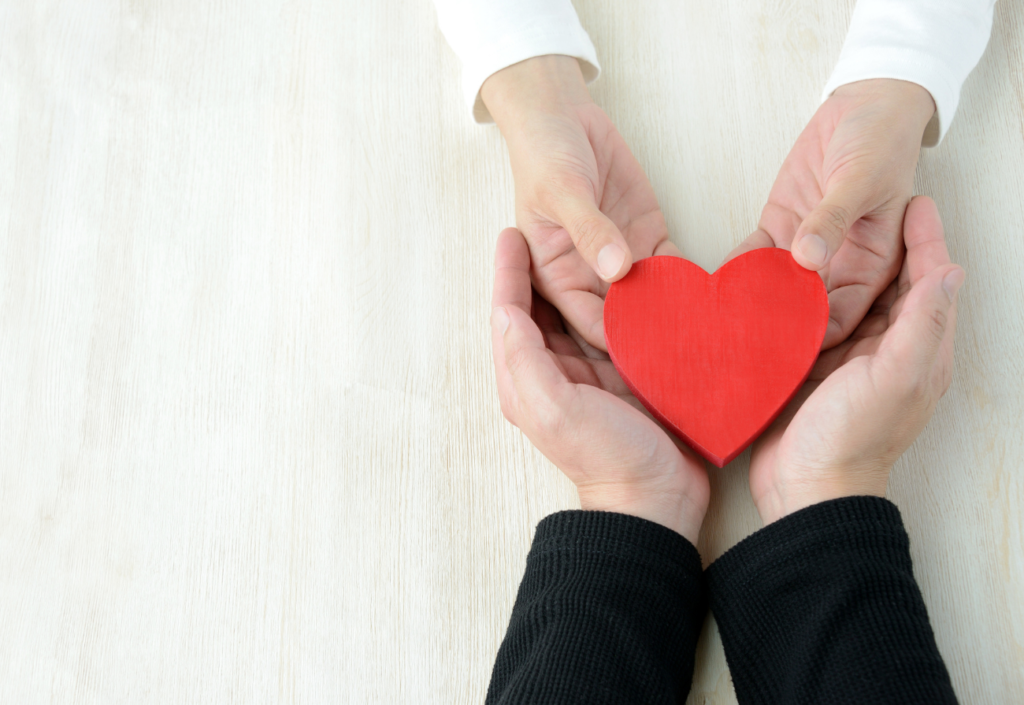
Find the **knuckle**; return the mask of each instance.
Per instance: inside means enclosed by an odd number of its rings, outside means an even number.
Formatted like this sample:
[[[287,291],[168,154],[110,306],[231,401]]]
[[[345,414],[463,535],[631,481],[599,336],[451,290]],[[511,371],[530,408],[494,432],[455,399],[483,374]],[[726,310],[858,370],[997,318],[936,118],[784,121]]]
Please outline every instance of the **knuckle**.
[[[565,422],[565,417],[560,408],[548,399],[537,408],[531,409],[531,425],[542,438],[559,438],[563,433]]]
[[[940,309],[932,309],[926,313],[926,325],[929,336],[936,340],[941,341],[944,335],[948,320],[948,316],[946,312]]]
[[[934,383],[934,388],[938,390],[938,397],[940,398],[945,395],[951,385],[952,379],[952,361],[940,356],[938,363],[935,368]]]
[[[852,224],[852,214],[846,207],[839,205],[835,205],[828,208],[822,215],[820,223],[821,227],[825,234],[835,238],[840,236],[850,228]]]
[[[566,203],[586,197],[587,193],[592,193],[592,187],[583,179],[573,173],[559,173],[550,176],[538,182],[536,196],[539,203],[545,208],[556,213]]]
[[[578,250],[585,252],[593,248],[599,240],[602,232],[602,223],[595,217],[591,215],[586,215],[575,220],[570,226],[570,234]]]
[[[506,352],[506,365],[509,371],[514,377],[526,370],[529,363],[529,357],[524,348],[516,347]]]
[[[571,430],[575,425],[573,410],[575,403],[576,395],[565,386],[557,389],[549,390],[530,412],[530,424],[535,433],[547,444],[556,443],[562,447],[571,435]]]
[[[925,404],[930,395],[931,384],[930,375],[914,374],[908,381],[904,391],[907,404],[912,408],[917,408]]]

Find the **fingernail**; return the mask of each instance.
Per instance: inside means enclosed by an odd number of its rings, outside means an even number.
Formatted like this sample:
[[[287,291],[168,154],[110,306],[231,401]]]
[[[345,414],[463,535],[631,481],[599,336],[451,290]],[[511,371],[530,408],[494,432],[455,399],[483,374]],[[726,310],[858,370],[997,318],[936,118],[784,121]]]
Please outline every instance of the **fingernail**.
[[[826,243],[821,237],[814,234],[806,234],[800,241],[798,247],[799,251],[804,258],[813,264],[818,265],[824,265],[828,252]]]
[[[943,279],[942,285],[950,301],[952,302],[963,283],[965,279],[966,274],[964,270],[958,267],[947,274]]]
[[[504,307],[498,307],[492,310],[492,327],[498,330],[501,335],[504,335],[508,327],[510,320],[508,313]]]
[[[601,274],[605,279],[609,279],[615,276],[621,268],[625,258],[625,253],[617,244],[608,244],[601,249],[597,258],[598,268]]]

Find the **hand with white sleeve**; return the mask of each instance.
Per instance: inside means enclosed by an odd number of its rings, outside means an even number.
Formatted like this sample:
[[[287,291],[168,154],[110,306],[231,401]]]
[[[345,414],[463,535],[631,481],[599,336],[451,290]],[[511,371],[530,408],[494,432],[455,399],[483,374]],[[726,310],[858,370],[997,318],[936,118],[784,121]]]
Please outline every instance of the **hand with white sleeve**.
[[[823,346],[829,349],[847,338],[897,272],[902,258],[902,226],[904,213],[911,198],[923,134],[936,108],[929,93],[917,84],[891,79],[859,81],[841,87],[818,109],[785,160],[762,211],[757,230],[730,254],[730,258],[753,248],[772,247],[791,249],[798,264],[821,273],[829,293],[830,318]]]
[[[487,79],[480,94],[507,142],[516,189],[516,221],[531,250],[533,284],[541,295],[556,307],[574,331],[590,346],[606,351],[603,327],[603,299],[609,285],[627,273],[633,261],[654,255],[681,255],[669,239],[665,221],[646,175],[612,122],[590,97],[576,58],[552,55],[532,58],[501,70]]]
[[[824,90],[826,98],[796,142],[775,180],[756,230],[733,254],[764,245],[791,249],[798,264],[821,273],[829,292],[830,320],[823,347],[828,350],[850,335],[897,270],[901,256],[903,212],[910,200],[920,147],[937,145],[949,128],[958,107],[961,86],[984,52],[991,30],[995,0],[857,0],[842,53]]]

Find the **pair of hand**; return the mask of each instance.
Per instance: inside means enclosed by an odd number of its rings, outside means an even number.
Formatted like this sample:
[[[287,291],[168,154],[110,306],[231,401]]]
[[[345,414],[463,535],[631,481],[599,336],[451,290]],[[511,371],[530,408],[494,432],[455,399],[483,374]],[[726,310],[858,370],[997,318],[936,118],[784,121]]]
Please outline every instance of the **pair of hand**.
[[[870,81],[843,87],[821,107],[785,162],[755,232],[731,256],[763,245],[792,248],[799,264],[821,271],[829,292],[831,318],[823,352],[803,392],[753,447],[750,488],[765,523],[825,499],[855,494],[884,494],[889,468],[925,425],[950,380],[956,297],[964,272],[949,263],[935,206],[927,199],[916,199],[907,209],[922,131],[935,108],[922,88],[899,81]],[[493,319],[495,363],[503,411],[578,487],[583,508],[631,513],[662,523],[695,542],[710,494],[702,461],[666,433],[631,396],[604,352],[603,297],[609,282],[622,277],[633,260],[656,254],[676,254],[647,178],[606,116],[591,102],[574,59],[541,56],[497,73],[485,83],[483,97],[508,142],[516,182],[518,230],[503,231],[498,243]]]

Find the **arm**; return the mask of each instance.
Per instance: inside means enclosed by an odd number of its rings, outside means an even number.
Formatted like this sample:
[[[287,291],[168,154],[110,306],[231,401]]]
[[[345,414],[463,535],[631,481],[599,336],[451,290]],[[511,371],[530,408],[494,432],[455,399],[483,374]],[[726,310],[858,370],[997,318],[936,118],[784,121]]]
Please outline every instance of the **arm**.
[[[711,492],[703,464],[688,448],[678,446],[631,395],[606,355],[581,345],[567,333],[559,313],[530,288],[531,257],[525,239],[516,229],[503,231],[497,245],[492,336],[495,370],[504,415],[577,486],[583,511],[558,513],[539,524],[507,633],[497,657],[487,702],[682,702],[690,686],[696,641],[707,606],[699,557],[694,547]]]
[[[957,703],[949,676],[937,647],[922,597],[913,575],[907,535],[895,504],[878,497],[850,497],[816,504],[777,521],[736,545],[709,567],[707,581],[739,703],[893,703],[931,705]]]
[[[699,555],[693,545],[680,535],[656,523],[619,513],[572,511],[547,516],[538,526],[507,632],[497,656],[486,703],[567,703],[683,702],[690,688],[696,644],[706,611],[706,593]]]
[[[951,380],[957,292],[965,277],[962,269],[950,263],[934,202],[919,196],[908,206],[904,228],[906,256],[899,274],[849,341],[821,354],[804,390],[753,447],[750,466],[750,492],[766,527],[734,547],[708,569],[712,603],[740,703],[956,703],[955,695],[932,633],[921,594],[913,577],[908,540],[897,509],[883,498],[892,466],[924,427]]]

